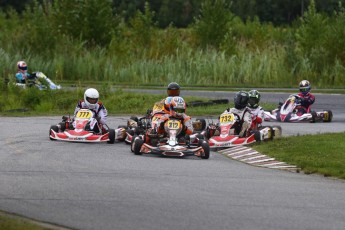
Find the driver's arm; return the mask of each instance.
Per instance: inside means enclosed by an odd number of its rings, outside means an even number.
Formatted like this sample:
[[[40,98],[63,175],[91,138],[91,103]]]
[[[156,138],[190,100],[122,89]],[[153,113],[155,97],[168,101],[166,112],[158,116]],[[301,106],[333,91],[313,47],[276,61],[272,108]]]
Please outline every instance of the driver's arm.
[[[248,133],[246,132],[251,126],[252,121],[251,114],[249,111],[245,111],[243,118],[243,122],[240,133],[239,132],[239,137],[243,137]]]

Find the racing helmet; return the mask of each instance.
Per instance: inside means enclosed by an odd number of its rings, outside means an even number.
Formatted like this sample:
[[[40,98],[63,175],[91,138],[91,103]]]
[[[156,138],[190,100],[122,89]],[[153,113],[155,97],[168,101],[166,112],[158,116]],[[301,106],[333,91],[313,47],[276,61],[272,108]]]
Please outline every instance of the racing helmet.
[[[182,118],[182,117],[186,110],[186,104],[183,98],[181,97],[174,97],[171,99],[170,106],[170,116],[178,118]]]
[[[180,95],[180,88],[179,84],[175,82],[171,82],[171,84],[170,82],[167,88],[167,92],[168,96],[173,96],[171,97],[178,96]]]
[[[249,97],[247,92],[243,91],[238,91],[240,92],[237,92],[234,98],[234,102],[235,108],[240,110],[245,108],[247,106]]]
[[[259,106],[260,99],[261,97],[260,93],[256,90],[252,90],[248,92],[249,99],[248,100],[248,107],[255,109],[256,108]]]
[[[307,80],[302,80],[299,84],[299,90],[303,95],[307,95],[310,91],[311,89],[311,85],[309,81]]]
[[[99,92],[97,90],[93,88],[90,88],[86,90],[84,94],[84,101],[86,105],[87,105],[89,109],[95,109],[99,98]]]
[[[170,107],[171,101],[173,97],[170,96],[168,97],[164,100],[164,109],[167,111],[171,110],[170,109]]]
[[[18,61],[17,64],[18,70],[22,71],[23,72],[27,71],[27,65],[25,61]]]

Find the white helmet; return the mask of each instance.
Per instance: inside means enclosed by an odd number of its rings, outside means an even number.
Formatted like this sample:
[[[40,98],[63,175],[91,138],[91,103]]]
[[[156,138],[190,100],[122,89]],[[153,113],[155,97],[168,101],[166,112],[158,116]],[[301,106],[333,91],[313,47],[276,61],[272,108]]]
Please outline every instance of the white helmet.
[[[17,64],[18,69],[21,71],[27,71],[27,65],[25,61],[18,61]]]
[[[99,93],[96,89],[92,88],[90,88],[86,90],[84,94],[84,101],[86,105],[87,105],[89,109],[95,109],[99,98]]]

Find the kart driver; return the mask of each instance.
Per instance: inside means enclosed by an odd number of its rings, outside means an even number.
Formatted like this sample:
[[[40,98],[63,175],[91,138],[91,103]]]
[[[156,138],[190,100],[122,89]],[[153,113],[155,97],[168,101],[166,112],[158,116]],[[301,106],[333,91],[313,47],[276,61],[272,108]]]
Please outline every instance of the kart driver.
[[[167,89],[167,93],[168,97],[165,98],[160,101],[161,102],[159,103],[164,105],[162,111],[163,112],[167,114],[169,114],[170,104],[172,97],[179,96],[180,94],[180,88],[179,84],[175,82],[172,82],[168,84]]]
[[[24,83],[24,84],[26,83],[26,79],[31,79],[33,78],[27,71],[28,68],[26,62],[24,61],[18,61],[17,64],[18,71],[15,76],[16,78],[16,82],[19,83]]]
[[[307,80],[302,80],[299,84],[299,89],[300,93],[298,93],[299,99],[298,103],[300,103],[300,106],[297,107],[297,112],[296,114],[300,116],[301,115],[310,111],[311,104],[312,105],[315,101],[315,97],[314,95],[310,93],[311,89],[311,85],[309,81]]]
[[[248,100],[248,108],[251,113],[252,117],[251,131],[252,130],[257,130],[259,125],[261,125],[264,118],[264,110],[259,104],[261,96],[258,90],[252,90],[248,92],[249,99]]]
[[[176,118],[182,121],[183,126],[182,131],[182,132],[178,135],[182,137],[186,135],[191,135],[193,132],[193,127],[192,123],[191,118],[190,116],[186,115],[185,110],[186,112],[186,104],[183,98],[178,96],[173,96],[170,103],[169,114],[164,114],[166,115],[161,116],[157,126],[158,128],[157,132],[160,134],[164,134],[165,133],[164,128],[164,124],[170,117],[175,118]]]
[[[107,115],[107,111],[105,107],[102,102],[99,101],[99,93],[96,89],[92,88],[90,88],[85,91],[84,95],[84,99],[79,101],[76,107],[74,112],[74,116],[76,116],[77,112],[81,109],[89,109],[93,112],[95,117],[100,124],[105,125],[106,123]]]
[[[234,133],[235,135],[239,135],[239,137],[244,137],[248,135],[249,135],[249,130],[251,127],[252,120],[252,116],[250,111],[247,107],[249,98],[248,92],[240,91],[235,94],[234,101],[235,108],[230,108],[226,109],[223,113],[233,113],[238,120],[234,126],[235,128]]]

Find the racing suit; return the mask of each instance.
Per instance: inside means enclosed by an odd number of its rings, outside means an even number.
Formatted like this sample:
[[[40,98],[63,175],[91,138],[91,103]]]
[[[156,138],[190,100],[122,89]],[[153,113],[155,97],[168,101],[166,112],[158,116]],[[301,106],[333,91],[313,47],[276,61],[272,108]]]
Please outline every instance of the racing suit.
[[[249,109],[247,107],[245,108],[240,110],[235,108],[230,108],[226,109],[223,113],[233,113],[237,119],[238,121],[235,123],[234,128],[234,133],[235,135],[239,135],[239,137],[244,137],[248,135],[249,135],[249,129],[251,128],[252,120],[252,115]]]
[[[252,116],[251,130],[257,130],[259,125],[261,125],[263,120],[264,120],[264,109],[260,106],[256,107],[258,108],[248,108]]]
[[[15,76],[16,78],[16,82],[19,83],[26,83],[26,79],[30,79],[31,75],[30,74],[26,72],[18,71]]]
[[[96,107],[95,109],[90,109],[94,114],[95,118],[102,124],[106,124],[107,115],[107,111],[102,102],[97,102]],[[80,100],[77,105],[74,112],[74,116],[76,116],[77,112],[81,109],[89,109],[84,100]]]
[[[297,115],[302,115],[302,114],[310,112],[310,108],[311,106],[315,101],[315,96],[313,94],[309,93],[305,94],[305,95],[301,93],[298,93],[298,95],[300,98],[300,106],[297,107]]]
[[[183,129],[181,133],[177,136],[181,136],[181,137],[187,134],[187,135],[191,135],[193,132],[193,127],[191,119],[191,117],[185,114],[183,114],[181,118],[176,118],[182,121],[183,127]],[[170,118],[170,114],[166,114],[162,116],[161,115],[160,119],[157,124],[158,130],[156,131],[160,134],[164,134],[164,123]]]

